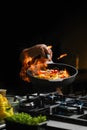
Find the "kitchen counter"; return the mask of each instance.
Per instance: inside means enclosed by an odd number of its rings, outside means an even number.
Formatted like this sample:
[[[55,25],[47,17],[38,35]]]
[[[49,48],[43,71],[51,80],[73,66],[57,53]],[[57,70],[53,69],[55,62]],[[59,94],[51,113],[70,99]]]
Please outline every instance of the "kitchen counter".
[[[47,122],[47,126],[50,130],[51,129],[53,128],[54,130],[59,128],[59,129],[63,130],[61,129],[65,130],[63,129],[68,130],[87,130],[87,127],[86,126],[82,126],[80,125],[74,124],[63,122],[50,120]]]
[[[87,130],[87,127],[86,126],[82,126],[80,125],[74,124],[63,122],[51,120],[50,120],[48,121],[47,122],[47,126],[43,127],[44,128],[39,128],[39,130],[49,130],[47,129],[51,130],[54,129],[55,130],[60,129],[63,130],[61,129],[65,130],[63,129],[68,130],[78,130],[76,129],[83,130]],[[7,125],[3,124],[1,126],[0,124],[0,129],[2,130],[6,130],[6,126]]]

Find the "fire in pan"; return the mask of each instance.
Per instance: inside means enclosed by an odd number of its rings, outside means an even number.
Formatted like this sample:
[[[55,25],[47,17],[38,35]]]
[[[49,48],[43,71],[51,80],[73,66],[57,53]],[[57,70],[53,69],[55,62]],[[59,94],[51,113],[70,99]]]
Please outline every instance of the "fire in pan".
[[[48,87],[52,86],[50,87],[56,86],[54,87],[62,86],[62,87],[70,84],[74,81],[78,73],[78,70],[73,66],[67,64],[59,63],[50,63],[47,65],[47,69],[52,70],[56,70],[61,71],[66,70],[67,71],[69,75],[66,77],[64,77],[53,79],[39,78],[41,77],[35,76],[34,77],[33,72],[28,69],[27,71],[27,75],[28,75],[33,85],[43,88],[41,87]]]

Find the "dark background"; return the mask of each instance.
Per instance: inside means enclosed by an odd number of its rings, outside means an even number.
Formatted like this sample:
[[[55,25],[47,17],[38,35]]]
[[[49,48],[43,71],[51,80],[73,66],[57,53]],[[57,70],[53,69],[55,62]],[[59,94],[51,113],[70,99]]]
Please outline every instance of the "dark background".
[[[44,43],[48,45],[52,45],[53,55],[53,61],[56,62],[62,62],[76,66],[75,65],[76,56],[79,55],[80,60],[79,63],[79,68],[82,69],[87,69],[87,60],[86,62],[87,56],[87,8],[86,3],[79,3],[80,5],[77,4],[72,2],[68,4],[67,3],[63,3],[63,5],[62,2],[57,4],[50,3],[46,4],[47,3],[40,3],[38,6],[36,3],[32,4],[28,3],[28,7],[23,5],[19,7],[11,6],[11,8],[6,8],[4,12],[5,13],[1,15],[1,45],[0,50],[1,48],[0,55],[0,74],[1,88],[10,88],[15,89],[13,88],[18,88],[18,91],[24,87],[28,85],[27,84],[20,80],[19,74],[21,65],[19,61],[19,57],[20,53],[23,49],[34,45],[40,43]],[[57,61],[57,57],[62,53],[66,53],[69,55],[60,61]]]

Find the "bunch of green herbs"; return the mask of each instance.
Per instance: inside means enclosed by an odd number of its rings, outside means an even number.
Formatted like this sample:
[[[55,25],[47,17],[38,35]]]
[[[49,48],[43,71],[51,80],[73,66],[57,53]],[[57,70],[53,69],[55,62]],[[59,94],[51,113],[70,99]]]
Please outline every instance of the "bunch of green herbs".
[[[20,113],[19,112],[15,113],[15,114],[11,116],[6,118],[7,121],[17,122],[17,123],[31,125],[37,125],[41,123],[46,121],[47,120],[46,116],[38,115],[40,116],[31,116],[30,114],[22,112]]]

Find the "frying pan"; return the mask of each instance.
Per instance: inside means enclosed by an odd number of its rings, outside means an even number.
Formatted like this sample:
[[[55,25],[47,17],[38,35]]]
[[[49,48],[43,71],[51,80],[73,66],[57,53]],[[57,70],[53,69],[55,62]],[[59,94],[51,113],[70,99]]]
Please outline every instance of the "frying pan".
[[[61,70],[62,70],[66,69],[70,75],[68,78],[59,79],[55,80],[50,80],[38,78],[33,76],[32,74],[33,73],[29,71],[31,70],[27,70],[27,74],[29,77],[33,85],[37,87],[42,89],[44,86],[45,88],[52,87],[56,87],[54,88],[59,87],[63,87],[72,83],[72,81],[73,83],[75,79],[77,74],[78,74],[78,70],[73,66],[66,64],[60,63],[56,63],[52,62],[54,63],[48,63],[48,64],[47,68],[50,69],[56,69],[54,68]]]

